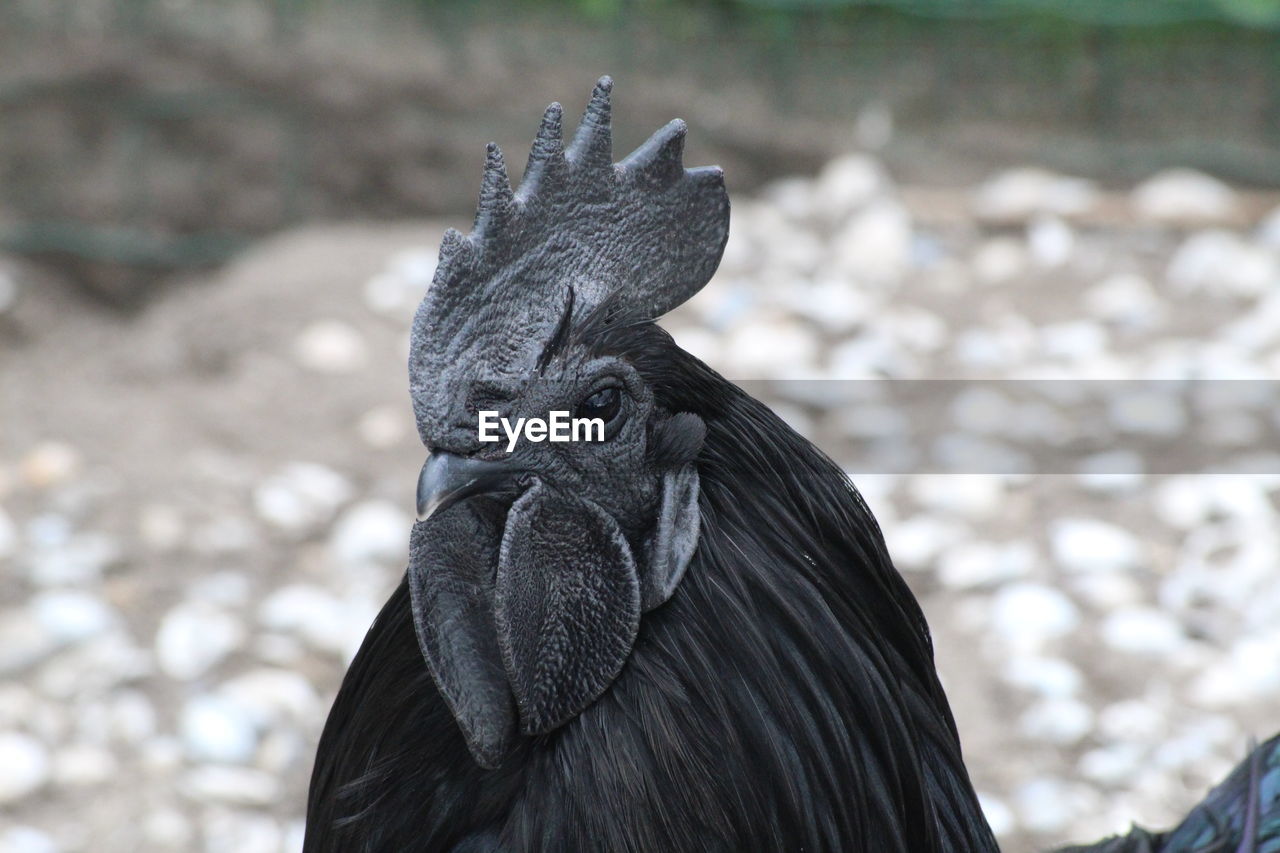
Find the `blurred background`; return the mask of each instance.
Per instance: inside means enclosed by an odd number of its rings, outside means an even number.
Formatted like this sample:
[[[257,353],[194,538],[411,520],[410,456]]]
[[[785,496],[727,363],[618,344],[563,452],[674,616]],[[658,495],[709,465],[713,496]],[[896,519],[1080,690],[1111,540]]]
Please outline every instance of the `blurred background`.
[[[735,207],[731,240],[717,279],[665,322],[685,347],[762,396],[847,468],[881,521],[896,561],[925,605],[975,781],[1004,850],[1029,851],[1177,819],[1259,739],[1280,728],[1280,284],[1280,0],[587,0],[514,4],[377,0],[5,0],[0,13],[0,851],[298,851],[313,745],[346,663],[404,568],[413,487],[422,458],[406,396],[407,322],[432,276],[442,229],[470,223],[487,140],[497,140],[517,168],[548,101],[576,116],[598,75],[613,74],[617,157],[675,115],[690,122],[688,163],[724,165]]]

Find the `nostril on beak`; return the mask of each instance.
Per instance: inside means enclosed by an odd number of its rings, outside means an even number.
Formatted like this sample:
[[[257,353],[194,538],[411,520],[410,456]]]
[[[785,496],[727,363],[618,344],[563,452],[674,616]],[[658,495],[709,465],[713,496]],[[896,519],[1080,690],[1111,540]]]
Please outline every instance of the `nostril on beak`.
[[[432,451],[422,469],[417,483],[416,502],[416,516],[420,523],[451,505],[474,495],[501,490],[511,484],[519,473],[506,462],[481,460],[442,451]]]

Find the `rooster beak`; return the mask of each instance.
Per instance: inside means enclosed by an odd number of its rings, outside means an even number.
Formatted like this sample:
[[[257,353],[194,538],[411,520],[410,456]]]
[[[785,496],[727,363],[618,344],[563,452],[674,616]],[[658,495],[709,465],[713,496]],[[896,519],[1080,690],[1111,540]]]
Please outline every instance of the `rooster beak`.
[[[479,460],[442,451],[434,451],[429,456],[420,473],[417,486],[416,500],[417,520],[422,523],[439,511],[466,498],[479,494],[501,490],[512,485],[516,472],[508,462]]]

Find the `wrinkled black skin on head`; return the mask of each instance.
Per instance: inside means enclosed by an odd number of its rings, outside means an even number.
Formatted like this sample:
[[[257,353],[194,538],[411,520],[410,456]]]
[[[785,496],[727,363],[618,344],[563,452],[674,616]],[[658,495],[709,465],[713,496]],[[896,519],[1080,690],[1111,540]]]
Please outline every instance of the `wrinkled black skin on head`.
[[[423,663],[403,583],[376,620],[343,683],[322,737],[311,785],[305,851],[785,851],[996,851],[964,768],[952,715],[935,673],[930,637],[921,610],[889,559],[876,521],[840,469],[765,407],[677,348],[663,331],[646,324],[608,333],[599,346],[621,357],[635,370],[662,410],[698,414],[707,431],[698,456],[702,530],[694,558],[671,600],[644,616],[631,655],[610,689],[574,719],[546,736],[518,738],[499,769],[477,767]]]

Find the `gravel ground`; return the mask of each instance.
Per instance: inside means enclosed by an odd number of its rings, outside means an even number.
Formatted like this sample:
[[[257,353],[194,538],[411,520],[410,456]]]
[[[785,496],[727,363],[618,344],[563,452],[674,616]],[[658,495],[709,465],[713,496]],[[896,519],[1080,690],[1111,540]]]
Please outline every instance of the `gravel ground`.
[[[1279,441],[1271,381],[1280,373],[1280,212],[1275,199],[1233,190],[1196,173],[1171,172],[1121,192],[1034,170],[1012,170],[966,192],[896,187],[876,161],[856,155],[833,162],[817,178],[787,180],[735,205],[733,236],[718,279],[665,322],[681,342],[731,378],[783,380],[763,387],[790,421],[847,465],[880,519],[898,563],[920,595],[937,637],[939,664],[955,706],[973,776],[1006,851],[1030,850],[1177,819],[1245,752],[1247,739],[1280,729]],[[422,454],[410,419],[404,366],[408,319],[432,272],[439,233],[455,222],[310,228],[267,241],[209,280],[191,281],[132,319],[98,311],[37,271],[0,258],[0,734],[0,851],[296,851],[314,742],[346,663],[404,566],[413,487]],[[946,404],[919,409],[900,397],[914,382],[827,382],[822,379],[952,380]],[[1203,383],[1203,397],[1149,394],[1163,379],[1253,380]],[[1082,408],[1080,379],[1135,380]],[[1160,442],[1208,454],[1193,465]],[[1073,451],[1075,434],[1091,436],[1093,451]],[[1046,446],[1072,451],[1046,462]]]

